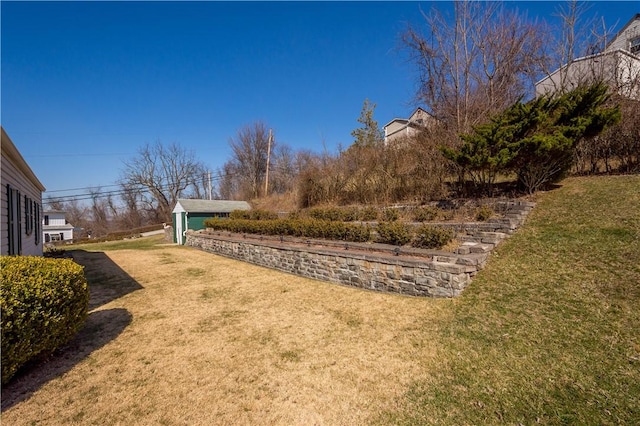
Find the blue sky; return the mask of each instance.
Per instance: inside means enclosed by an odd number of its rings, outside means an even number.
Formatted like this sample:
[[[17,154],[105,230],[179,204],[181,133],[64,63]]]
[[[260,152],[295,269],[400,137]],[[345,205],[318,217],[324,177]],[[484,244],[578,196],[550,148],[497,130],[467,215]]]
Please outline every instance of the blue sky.
[[[433,2],[1,2],[1,121],[4,128],[51,195],[68,195],[82,191],[59,192],[55,191],[93,186],[107,188],[118,180],[123,161],[133,157],[146,142],[175,142],[194,152],[213,172],[230,158],[229,139],[235,137],[239,129],[260,120],[273,128],[277,141],[298,149],[335,151],[352,143],[350,132],[358,126],[357,119],[366,98],[377,104],[375,117],[381,126],[395,117],[406,117],[414,110],[415,70],[399,47],[399,38],[408,23],[420,24],[420,10],[429,10]],[[592,2],[589,13],[603,17],[608,26],[622,27],[640,8],[639,1],[627,2]],[[528,13],[528,17],[550,20],[558,2],[522,2],[505,3]],[[452,3],[438,2],[434,5],[445,8]]]

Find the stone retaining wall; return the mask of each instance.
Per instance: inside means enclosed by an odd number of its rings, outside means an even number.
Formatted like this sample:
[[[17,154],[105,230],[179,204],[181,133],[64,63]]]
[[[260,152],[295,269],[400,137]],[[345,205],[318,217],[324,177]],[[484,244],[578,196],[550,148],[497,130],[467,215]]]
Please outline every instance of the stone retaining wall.
[[[455,297],[463,291],[477,272],[483,268],[492,249],[515,229],[512,221],[501,225],[510,232],[480,231],[473,227],[459,228],[468,239],[453,253],[409,248],[399,248],[377,244],[350,243],[277,237],[273,238],[236,234],[225,232],[187,231],[186,245],[219,255],[310,278],[367,289],[417,296],[440,297]],[[515,208],[523,213],[517,218],[513,218],[519,226],[534,205],[527,203]]]

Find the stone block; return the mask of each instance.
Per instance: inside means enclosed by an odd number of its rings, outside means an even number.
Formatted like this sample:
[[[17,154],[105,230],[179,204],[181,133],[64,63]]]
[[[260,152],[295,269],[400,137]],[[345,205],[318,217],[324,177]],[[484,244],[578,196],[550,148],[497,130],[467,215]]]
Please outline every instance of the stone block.
[[[472,246],[470,246],[470,252],[473,253],[488,253],[493,249],[493,245],[487,244],[476,244]]]
[[[417,278],[415,281],[416,287],[419,287],[424,289],[434,287],[438,286],[437,285],[437,281],[435,278],[431,277],[420,277],[422,278]]]
[[[462,265],[449,263],[440,263],[434,262],[435,270],[439,272],[446,273],[452,273],[456,274],[463,273],[465,269],[466,268]]]
[[[462,255],[466,255],[470,253],[470,249],[469,246],[464,245],[462,246],[461,246],[456,249],[456,253]]]
[[[442,263],[455,263],[457,259],[457,258],[453,256],[438,255],[433,257],[433,261],[435,262]]]

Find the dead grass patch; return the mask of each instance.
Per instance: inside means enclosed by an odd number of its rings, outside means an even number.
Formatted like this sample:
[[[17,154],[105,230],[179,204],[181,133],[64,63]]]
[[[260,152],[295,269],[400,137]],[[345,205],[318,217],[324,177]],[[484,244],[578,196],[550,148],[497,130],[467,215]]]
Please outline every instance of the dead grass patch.
[[[99,324],[101,331],[113,339],[85,354],[62,374],[38,381],[47,364],[28,372],[3,391],[3,421],[7,424],[291,424],[367,424],[371,418],[395,407],[394,402],[416,376],[429,375],[426,360],[435,359],[439,348],[434,333],[424,331],[424,323],[435,325],[446,317],[449,301],[421,299],[370,292],[292,276],[175,245],[157,250],[117,250],[99,254],[84,252],[84,259],[93,263],[88,273],[94,296],[101,300],[92,313],[119,309],[130,314],[130,323],[117,334],[109,333],[110,323]],[[136,291],[108,293],[109,284],[120,285],[124,277],[137,284]],[[100,269],[101,261],[112,269]]]

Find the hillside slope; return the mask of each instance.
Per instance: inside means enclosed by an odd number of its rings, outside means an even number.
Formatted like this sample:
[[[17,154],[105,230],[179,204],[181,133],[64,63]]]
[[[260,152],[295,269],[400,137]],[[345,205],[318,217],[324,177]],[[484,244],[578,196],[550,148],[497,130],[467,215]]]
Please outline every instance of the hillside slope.
[[[499,247],[486,268],[460,298],[454,301],[453,314],[441,328],[445,349],[441,355],[442,367],[436,376],[415,381],[395,412],[389,412],[379,419],[380,423],[425,424],[640,424],[640,175],[566,179],[558,189],[540,195],[538,204],[525,226]]]

